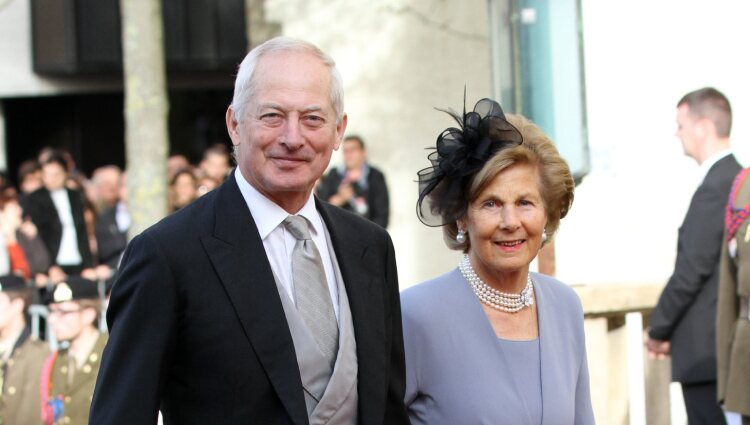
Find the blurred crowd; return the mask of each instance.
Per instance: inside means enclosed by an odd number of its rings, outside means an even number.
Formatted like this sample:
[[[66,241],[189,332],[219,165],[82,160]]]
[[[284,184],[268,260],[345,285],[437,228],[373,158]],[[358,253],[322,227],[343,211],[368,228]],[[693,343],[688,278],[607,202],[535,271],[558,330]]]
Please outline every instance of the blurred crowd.
[[[23,277],[42,294],[49,287],[71,275],[78,275],[93,281],[111,281],[116,272],[120,257],[128,242],[128,232],[131,222],[126,185],[127,171],[115,165],[105,165],[97,168],[88,176],[78,168],[70,153],[64,150],[47,147],[41,150],[36,158],[28,159],[20,164],[15,182],[8,175],[0,173],[0,229],[0,276],[11,274]],[[232,162],[230,151],[225,145],[217,144],[207,148],[198,164],[191,164],[184,155],[175,154],[168,157],[169,213],[174,212],[218,186],[231,170]]]

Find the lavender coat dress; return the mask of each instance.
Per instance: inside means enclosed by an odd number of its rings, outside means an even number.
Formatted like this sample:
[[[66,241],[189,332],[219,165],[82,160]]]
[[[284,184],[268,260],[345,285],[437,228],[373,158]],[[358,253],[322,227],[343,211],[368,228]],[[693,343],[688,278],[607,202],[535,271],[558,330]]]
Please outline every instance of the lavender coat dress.
[[[499,342],[478,300],[457,268],[446,274],[406,290],[401,295],[406,361],[406,402],[412,425],[499,424],[536,424],[531,419],[541,417],[542,425],[583,425],[594,424],[591,402],[583,326],[583,313],[580,301],[572,289],[549,276],[532,273],[538,311],[539,337],[540,381],[530,383],[519,379],[515,369],[527,359],[509,355]],[[525,391],[541,391],[541,397],[526,397]],[[541,400],[541,405],[529,405],[528,399]]]

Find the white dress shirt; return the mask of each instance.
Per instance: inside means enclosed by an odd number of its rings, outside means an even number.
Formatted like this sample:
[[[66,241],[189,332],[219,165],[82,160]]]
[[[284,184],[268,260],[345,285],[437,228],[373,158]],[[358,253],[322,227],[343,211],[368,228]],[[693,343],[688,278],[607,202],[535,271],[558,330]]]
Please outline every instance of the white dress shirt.
[[[57,212],[60,221],[62,225],[62,235],[60,243],[60,247],[56,259],[56,264],[67,266],[74,266],[82,263],[82,258],[78,248],[78,243],[76,230],[69,197],[66,189],[58,189],[50,192],[50,194]]]
[[[129,228],[132,220],[127,207],[123,201],[119,201],[116,206],[115,218],[118,230],[122,233],[126,233]]]
[[[238,168],[234,172],[237,183],[250,211],[263,243],[271,268],[295,305],[296,301],[291,264],[292,253],[297,240],[287,231],[282,222],[290,214],[262,194],[245,180]],[[338,290],[326,236],[325,226],[322,219],[315,206],[314,197],[312,193],[301,210],[295,214],[305,218],[308,222],[312,239],[320,253],[337,321],[339,316]]]

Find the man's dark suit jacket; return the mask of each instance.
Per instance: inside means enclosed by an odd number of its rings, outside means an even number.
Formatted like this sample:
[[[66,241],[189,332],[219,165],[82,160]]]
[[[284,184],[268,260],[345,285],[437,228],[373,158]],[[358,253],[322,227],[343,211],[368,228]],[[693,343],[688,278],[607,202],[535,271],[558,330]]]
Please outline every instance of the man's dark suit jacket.
[[[387,227],[389,219],[389,196],[385,178],[382,172],[372,166],[368,166],[369,170],[367,178],[367,189],[361,187],[358,182],[353,182],[352,185],[355,195],[364,197],[368,207],[367,213],[363,216],[383,227]],[[322,199],[327,201],[332,196],[337,193],[340,184],[344,176],[339,171],[337,168],[333,168],[329,172],[321,181],[316,194]],[[352,211],[354,210],[349,204],[345,204],[342,208]]]
[[[694,194],[685,218],[678,234],[678,245],[675,269],[651,315],[650,324],[650,336],[655,339],[671,341],[672,380],[686,384],[716,381],[716,336],[715,327],[720,255],[723,242],[724,212],[733,180],[741,168],[732,154],[720,160],[710,168],[703,182]]]
[[[99,264],[105,264],[114,269],[118,266],[121,255],[127,245],[127,232],[121,232],[118,227],[116,215],[117,215],[117,206],[103,210],[98,216],[95,227],[95,234],[97,242],[98,256],[98,260]]]
[[[36,226],[50,256],[51,263],[55,264],[59,252],[62,235],[62,224],[49,191],[45,188],[40,188],[27,196],[24,201],[24,213],[28,215]],[[83,195],[78,191],[66,189],[70,205],[76,231],[78,249],[82,259],[81,266],[85,268],[93,266],[93,259],[90,248],[84,215],[84,204]]]
[[[91,425],[156,424],[157,410],[162,409],[165,424],[297,424],[309,423],[294,346],[269,262],[255,224],[234,178],[228,179],[223,185],[134,238],[125,251],[107,314],[111,335],[102,362],[90,415]],[[392,241],[383,229],[352,214],[319,201],[316,205],[329,231],[348,295],[354,323],[358,361],[359,424],[408,424],[404,406],[404,352],[396,266]]]

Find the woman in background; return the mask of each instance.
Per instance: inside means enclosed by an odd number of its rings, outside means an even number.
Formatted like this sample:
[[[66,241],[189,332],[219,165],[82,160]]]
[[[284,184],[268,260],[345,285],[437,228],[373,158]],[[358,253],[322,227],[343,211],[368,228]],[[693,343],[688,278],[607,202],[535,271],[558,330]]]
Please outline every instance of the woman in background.
[[[194,201],[198,196],[198,181],[193,171],[189,168],[184,168],[177,171],[170,181],[170,212],[174,212]]]

